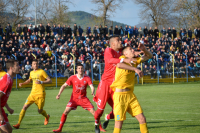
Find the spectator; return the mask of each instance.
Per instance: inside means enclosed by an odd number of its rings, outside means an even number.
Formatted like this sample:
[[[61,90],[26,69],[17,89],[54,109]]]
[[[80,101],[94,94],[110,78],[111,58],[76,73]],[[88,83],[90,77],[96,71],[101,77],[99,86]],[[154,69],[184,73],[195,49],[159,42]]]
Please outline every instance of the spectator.
[[[29,72],[31,69],[31,64],[30,66],[29,62],[28,60],[25,66],[25,70]]]

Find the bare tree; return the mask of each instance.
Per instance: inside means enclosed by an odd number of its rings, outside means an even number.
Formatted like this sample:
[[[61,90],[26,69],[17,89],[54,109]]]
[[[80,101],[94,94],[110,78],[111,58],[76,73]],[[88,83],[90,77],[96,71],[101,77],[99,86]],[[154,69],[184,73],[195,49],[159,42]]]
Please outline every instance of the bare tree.
[[[41,1],[37,1],[37,19],[39,23],[48,23],[50,20],[52,16],[52,9],[53,7],[51,1],[53,0],[39,0]]]
[[[172,26],[176,21],[176,16],[173,12],[174,4],[174,0],[133,0],[136,4],[141,5],[140,14],[141,20],[146,22],[153,23],[153,25],[157,27],[162,26]]]
[[[113,16],[113,14],[116,10],[118,8],[126,1],[128,0],[92,0],[90,1],[98,6],[98,8],[97,9],[93,9],[95,12],[96,13],[98,12],[100,16],[101,17],[102,17],[103,26],[105,26],[107,18],[110,17],[111,13]]]
[[[15,27],[19,24],[21,24],[25,22],[26,21],[27,21],[25,18],[25,17],[29,12],[29,10],[28,10],[31,4],[30,5],[31,1],[32,0],[10,0],[9,12],[10,12],[16,15],[13,19],[12,22],[13,23],[13,27]]]
[[[6,24],[8,20],[9,16],[5,13],[7,13],[7,9],[9,9],[7,7],[9,6],[10,0],[0,0],[0,25],[2,25],[2,27],[6,26]]]
[[[180,14],[180,22],[183,26],[184,24],[186,28],[187,27],[190,26],[188,27],[194,28],[200,26],[200,1],[198,0],[177,0],[176,3],[176,7],[175,5],[174,11]]]

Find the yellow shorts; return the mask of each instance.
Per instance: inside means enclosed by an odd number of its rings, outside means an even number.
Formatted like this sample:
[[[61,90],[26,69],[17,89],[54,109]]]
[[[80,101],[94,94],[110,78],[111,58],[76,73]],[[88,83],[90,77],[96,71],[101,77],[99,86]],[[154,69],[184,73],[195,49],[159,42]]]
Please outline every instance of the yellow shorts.
[[[43,109],[45,102],[45,97],[41,97],[32,95],[30,94],[27,99],[25,103],[26,104],[30,104],[30,105],[34,103],[38,106],[38,109]]]
[[[113,98],[114,104],[114,109],[115,121],[122,121],[126,120],[126,112],[128,112],[133,117],[142,113],[143,112],[141,107],[138,101],[136,96],[132,93],[134,92],[128,91],[130,92],[114,92]]]

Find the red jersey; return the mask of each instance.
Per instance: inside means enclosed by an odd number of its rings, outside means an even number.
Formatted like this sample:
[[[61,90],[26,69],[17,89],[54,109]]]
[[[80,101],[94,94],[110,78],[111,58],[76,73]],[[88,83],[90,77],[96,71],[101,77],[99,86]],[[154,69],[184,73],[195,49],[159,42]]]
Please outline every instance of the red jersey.
[[[116,68],[117,63],[120,63],[121,58],[120,60],[119,57],[121,56],[122,52],[120,51],[116,51],[110,48],[106,48],[105,51],[104,55],[104,59],[105,63],[104,72],[102,76],[102,80],[106,80],[108,82],[112,83],[114,80]]]
[[[72,97],[80,99],[80,98],[85,97],[86,97],[87,91],[86,93],[87,85],[92,85],[92,82],[89,76],[84,75],[83,78],[79,79],[77,75],[72,75],[66,82],[66,84],[70,86],[72,85],[73,87]]]
[[[9,74],[7,72],[7,74],[3,76],[0,80],[0,84],[1,84],[0,88],[0,92],[2,92],[4,94],[1,98],[1,107],[4,107],[7,102],[8,99],[12,89],[13,81]]]

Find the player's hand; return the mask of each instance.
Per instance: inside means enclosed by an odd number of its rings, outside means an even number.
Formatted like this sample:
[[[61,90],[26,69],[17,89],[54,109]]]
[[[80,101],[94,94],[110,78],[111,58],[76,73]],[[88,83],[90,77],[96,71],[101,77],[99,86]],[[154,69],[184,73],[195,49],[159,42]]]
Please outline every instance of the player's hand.
[[[137,69],[135,71],[139,76],[140,78],[143,77],[143,72],[141,70]]]
[[[14,112],[14,110],[10,108],[8,109],[7,109],[10,114],[13,114]]]
[[[42,81],[38,80],[36,80],[35,83],[38,84],[42,84]]]
[[[138,51],[140,52],[135,52],[135,56],[139,56],[137,55],[144,53],[143,51]]]
[[[135,64],[136,64],[137,59],[135,58],[132,58],[128,59],[124,59],[124,62],[130,64],[132,67],[132,63]]]
[[[58,95],[57,94],[56,99],[59,99],[60,97],[60,95]]]
[[[23,83],[19,83],[19,87],[22,87]]]
[[[0,116],[0,124],[2,125],[4,122],[4,118],[2,114]]]
[[[92,93],[90,94],[94,96],[92,97],[95,97],[94,93]]]
[[[145,44],[140,43],[138,47],[141,51],[143,51],[147,48],[143,45]]]

